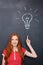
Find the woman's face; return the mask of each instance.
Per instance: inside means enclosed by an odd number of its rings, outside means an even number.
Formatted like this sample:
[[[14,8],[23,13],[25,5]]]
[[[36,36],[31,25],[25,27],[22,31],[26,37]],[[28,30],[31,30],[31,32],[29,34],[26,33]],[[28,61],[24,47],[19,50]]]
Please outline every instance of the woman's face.
[[[18,44],[18,38],[15,34],[15,36],[12,36],[11,41],[12,46],[13,44],[13,47],[16,47]]]

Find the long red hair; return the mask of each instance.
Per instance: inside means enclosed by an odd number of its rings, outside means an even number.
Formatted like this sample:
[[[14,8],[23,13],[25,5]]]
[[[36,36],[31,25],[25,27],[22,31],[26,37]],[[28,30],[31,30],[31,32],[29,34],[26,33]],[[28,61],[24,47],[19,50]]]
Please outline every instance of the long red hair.
[[[18,34],[14,33],[12,33],[9,38],[8,43],[8,47],[7,45],[6,50],[5,61],[7,61],[7,59],[10,55],[12,51],[13,47],[11,44],[12,36],[17,36],[18,38],[18,45],[17,45],[19,53],[20,53],[22,60],[24,60],[24,55],[22,51],[22,43],[20,39],[20,36]]]

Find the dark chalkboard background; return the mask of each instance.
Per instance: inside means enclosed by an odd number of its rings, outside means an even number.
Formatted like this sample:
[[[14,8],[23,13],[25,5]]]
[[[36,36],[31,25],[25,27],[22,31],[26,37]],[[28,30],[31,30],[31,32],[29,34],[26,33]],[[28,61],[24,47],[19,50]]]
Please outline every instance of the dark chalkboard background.
[[[0,65],[1,65],[2,58],[2,54],[1,56],[3,50],[7,45],[8,40],[9,36],[12,32],[18,33],[20,35],[23,47],[24,47],[28,50],[29,50],[26,45],[25,41],[26,39],[26,35],[28,34],[30,41],[31,39],[31,44],[35,50],[38,56],[38,58],[36,59],[34,59],[26,57],[25,56],[24,65],[28,64],[26,65],[35,65],[33,64],[38,65],[43,65],[42,63],[43,61],[42,59],[43,55],[43,1],[41,0],[0,0]],[[24,26],[24,22],[21,20],[21,16],[25,13],[24,8],[25,6],[27,9],[26,13],[27,12],[31,12],[27,10],[29,10],[29,8],[32,8],[32,11],[31,11],[34,17],[31,23],[30,28],[29,30],[26,30]],[[33,11],[36,9],[38,9],[38,10],[35,14]],[[38,19],[38,22],[35,21],[34,18]],[[37,15],[39,15],[35,17],[36,13]],[[18,13],[19,10],[21,13]],[[19,18],[19,20],[15,19],[18,18]]]

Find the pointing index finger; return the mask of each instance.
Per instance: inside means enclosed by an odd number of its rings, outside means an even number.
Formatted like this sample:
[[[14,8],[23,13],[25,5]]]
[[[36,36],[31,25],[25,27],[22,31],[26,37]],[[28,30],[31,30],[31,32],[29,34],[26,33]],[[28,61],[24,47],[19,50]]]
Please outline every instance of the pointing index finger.
[[[27,34],[27,38],[28,40],[28,36]]]

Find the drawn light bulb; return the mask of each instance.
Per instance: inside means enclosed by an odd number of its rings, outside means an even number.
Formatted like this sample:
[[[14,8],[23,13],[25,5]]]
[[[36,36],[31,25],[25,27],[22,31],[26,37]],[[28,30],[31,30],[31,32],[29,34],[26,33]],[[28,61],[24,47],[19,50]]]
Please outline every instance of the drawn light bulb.
[[[22,17],[22,21],[24,22],[25,28],[25,29],[29,29],[30,28],[30,24],[33,18],[32,14],[30,13],[25,13]]]

